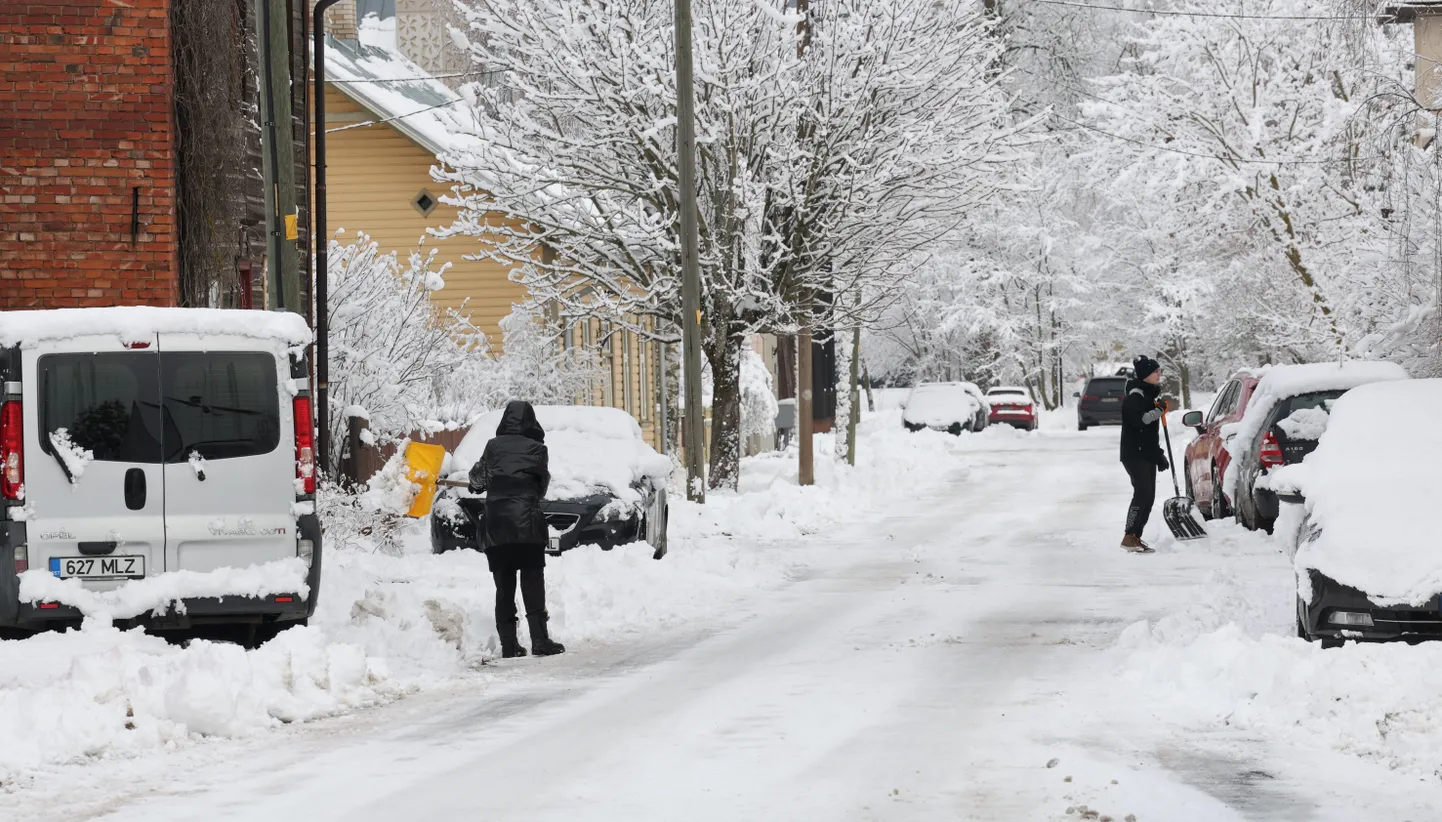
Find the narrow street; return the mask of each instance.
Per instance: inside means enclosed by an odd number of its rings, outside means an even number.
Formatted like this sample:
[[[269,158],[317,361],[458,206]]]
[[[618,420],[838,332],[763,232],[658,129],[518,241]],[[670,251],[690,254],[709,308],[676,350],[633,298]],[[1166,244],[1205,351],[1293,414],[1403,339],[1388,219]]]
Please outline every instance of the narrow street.
[[[489,685],[431,692],[372,711],[286,730],[255,741],[210,743],[179,754],[157,754],[56,771],[57,780],[8,797],[23,819],[191,820],[340,819],[1052,820],[1085,806],[1117,820],[1346,819],[1363,807],[1371,818],[1424,819],[1439,791],[1353,759],[1354,783],[1327,779],[1338,755],[1212,729],[1170,727],[1116,676],[1118,636],[1129,624],[1184,609],[1201,580],[1236,551],[1164,544],[1154,557],[1126,555],[1114,546],[1125,494],[1111,431],[1016,436],[994,431],[994,443],[969,454],[942,490],[887,518],[828,537],[813,570],[777,594],[754,597],[718,623],[678,629],[633,645],[580,646],[561,658],[502,663]],[[1279,553],[1262,550],[1241,557],[1257,575],[1289,572]],[[1407,800],[1388,787],[1407,784]]]

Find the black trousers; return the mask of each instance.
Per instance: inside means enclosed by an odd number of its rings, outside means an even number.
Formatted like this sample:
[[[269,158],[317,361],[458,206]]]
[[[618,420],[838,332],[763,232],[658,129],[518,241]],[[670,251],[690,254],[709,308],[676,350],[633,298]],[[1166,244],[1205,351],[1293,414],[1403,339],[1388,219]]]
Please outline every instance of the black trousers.
[[[546,613],[544,573],[544,568],[524,568],[493,572],[496,590],[495,618],[498,626],[514,624],[518,618],[516,603],[517,579],[519,574],[519,585],[526,611],[527,617],[539,618]]]
[[[1141,536],[1149,520],[1155,499],[1156,488],[1157,466],[1149,462],[1125,461],[1123,464],[1130,478],[1133,489],[1133,495],[1127,515],[1125,533],[1129,535]]]

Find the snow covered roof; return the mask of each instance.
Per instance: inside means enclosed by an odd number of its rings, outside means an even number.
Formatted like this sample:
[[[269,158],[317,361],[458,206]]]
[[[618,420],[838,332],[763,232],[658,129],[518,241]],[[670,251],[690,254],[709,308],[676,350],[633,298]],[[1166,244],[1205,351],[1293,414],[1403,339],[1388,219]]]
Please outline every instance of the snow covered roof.
[[[326,79],[330,86],[377,116],[376,123],[384,121],[438,157],[457,148],[475,147],[476,143],[466,132],[475,130],[473,110],[462,97],[394,48],[392,41],[363,25],[360,40],[343,40],[327,35],[325,61]],[[345,130],[346,125],[332,125],[330,131]]]
[[[0,312],[0,346],[9,347],[22,344],[69,338],[84,335],[115,335],[125,342],[141,341],[157,333],[218,334],[278,340],[290,346],[308,345],[312,339],[311,331],[304,317],[290,312],[222,309],[148,307],[100,307],[10,311]]]
[[[633,417],[619,409],[603,407],[537,405],[534,410],[544,431],[550,462],[551,482],[547,499],[573,499],[600,492],[609,493],[624,502],[639,503],[643,500],[634,486],[647,477],[662,485],[673,468],[670,459],[659,454],[645,442],[639,425]],[[488,441],[493,438],[503,412],[497,409],[481,417],[455,450],[451,463],[451,472],[467,472],[480,458]]]
[[[1442,553],[1437,550],[1436,530],[1424,513],[1436,506],[1438,465],[1442,463],[1442,428],[1434,419],[1442,402],[1442,380],[1430,379],[1372,384],[1356,388],[1337,400],[1319,447],[1303,463],[1285,467],[1285,484],[1303,492],[1317,537],[1299,545],[1296,561],[1299,570],[1313,568],[1341,583],[1358,588],[1373,598],[1421,605],[1442,590]]]

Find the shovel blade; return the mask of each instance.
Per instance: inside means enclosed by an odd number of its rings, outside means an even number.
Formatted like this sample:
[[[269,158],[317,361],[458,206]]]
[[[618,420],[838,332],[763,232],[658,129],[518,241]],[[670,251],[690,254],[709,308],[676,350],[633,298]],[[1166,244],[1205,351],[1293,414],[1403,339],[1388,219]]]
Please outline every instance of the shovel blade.
[[[1194,540],[1206,537],[1207,533],[1200,513],[1192,499],[1178,496],[1167,500],[1163,509],[1164,519],[1173,536],[1180,541]]]

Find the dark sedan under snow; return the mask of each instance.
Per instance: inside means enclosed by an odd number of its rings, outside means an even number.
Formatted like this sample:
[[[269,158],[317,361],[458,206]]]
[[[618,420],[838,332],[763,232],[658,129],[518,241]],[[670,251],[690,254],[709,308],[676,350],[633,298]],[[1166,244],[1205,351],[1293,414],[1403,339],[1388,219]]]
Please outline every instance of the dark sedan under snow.
[[[648,542],[658,560],[667,552],[668,501],[665,483],[672,467],[669,459],[656,453],[644,440],[637,422],[623,411],[607,408],[557,406],[538,406],[534,409],[544,430],[551,463],[552,483],[542,507],[550,532],[549,554],[557,555],[585,544],[607,549],[640,541]],[[476,535],[484,518],[485,498],[462,489],[445,487],[437,496],[431,521],[431,541],[434,554],[459,549],[481,550]],[[499,411],[482,417],[449,459],[447,473],[453,479],[464,479],[496,429]]]

